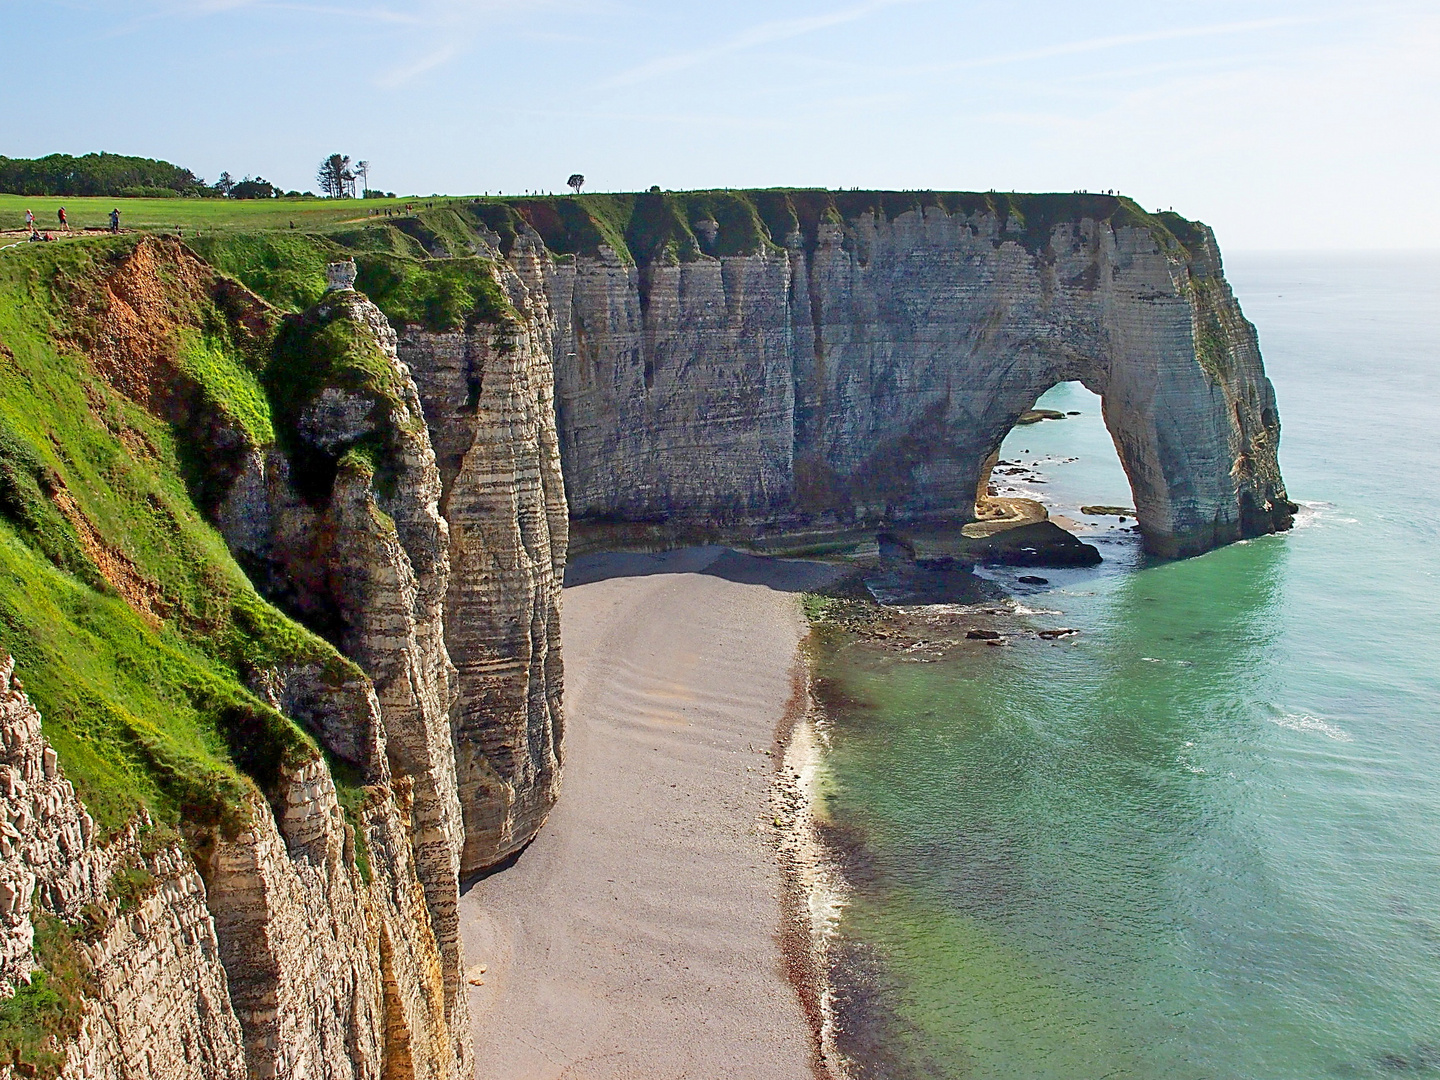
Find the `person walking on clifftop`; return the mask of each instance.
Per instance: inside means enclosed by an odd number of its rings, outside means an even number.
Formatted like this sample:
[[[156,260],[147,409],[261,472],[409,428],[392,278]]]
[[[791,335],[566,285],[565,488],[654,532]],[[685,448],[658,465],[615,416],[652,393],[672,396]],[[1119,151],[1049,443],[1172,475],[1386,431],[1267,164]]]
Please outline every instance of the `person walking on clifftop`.
[[[68,222],[66,212],[64,207],[60,207],[57,212],[57,216],[60,230],[67,233],[71,231]]]
[[[110,225],[110,231],[113,233],[119,233],[120,212],[117,208],[113,208],[109,215]]]
[[[27,232],[35,232],[35,218],[33,213],[34,212],[27,208],[25,212],[25,226]]]

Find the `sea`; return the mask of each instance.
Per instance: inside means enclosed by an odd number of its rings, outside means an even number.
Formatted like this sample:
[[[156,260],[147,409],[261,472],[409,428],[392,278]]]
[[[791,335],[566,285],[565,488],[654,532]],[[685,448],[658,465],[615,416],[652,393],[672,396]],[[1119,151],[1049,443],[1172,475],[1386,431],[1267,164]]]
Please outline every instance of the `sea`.
[[[1081,505],[1134,505],[1095,396],[1074,382],[1053,388],[1038,405],[1078,415],[1015,429],[1000,456],[1030,469],[1003,480],[1087,526],[1105,561],[1095,570],[999,571],[991,575],[1038,624],[1079,629],[1065,641],[965,650],[931,663],[850,643],[818,658],[829,695],[816,811],[849,846],[830,938],[837,1041],[855,1078],[1306,1080],[1440,1073],[1440,254],[1236,254],[1227,258],[1227,276],[1258,335],[1282,415],[1281,466],[1290,495],[1301,507],[1294,530],[1173,563],[1147,559],[1129,522],[1080,514]]]

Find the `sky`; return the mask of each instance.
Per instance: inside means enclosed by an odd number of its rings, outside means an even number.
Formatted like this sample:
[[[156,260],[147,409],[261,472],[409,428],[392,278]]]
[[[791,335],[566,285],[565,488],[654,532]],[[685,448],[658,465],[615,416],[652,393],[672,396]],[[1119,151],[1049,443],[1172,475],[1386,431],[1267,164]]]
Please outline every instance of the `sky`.
[[[403,194],[560,191],[571,172],[584,173],[588,190],[794,186],[1021,191],[1121,190],[1150,209],[1170,208],[1212,224],[1226,250],[1440,248],[1440,0],[1366,4],[1262,0],[1195,3],[1027,0],[734,0],[707,4],[616,0],[0,0],[6,45],[0,71],[0,154],[15,157],[100,150],[165,158],[205,176],[260,174],[285,188],[312,189],[317,162],[332,151],[371,161],[370,186]]]

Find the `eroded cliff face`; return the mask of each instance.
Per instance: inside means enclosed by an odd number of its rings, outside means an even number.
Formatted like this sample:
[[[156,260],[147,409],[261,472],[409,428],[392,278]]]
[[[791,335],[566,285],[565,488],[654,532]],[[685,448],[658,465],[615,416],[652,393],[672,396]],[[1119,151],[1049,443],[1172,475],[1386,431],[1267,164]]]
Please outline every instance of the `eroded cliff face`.
[[[88,1007],[58,1034],[70,1037],[66,1076],[105,1077],[149,1076],[204,1079],[242,1080],[246,1075],[240,1024],[231,1010],[216,932],[206,904],[206,890],[189,857],[175,844],[155,848],[142,842],[143,822],[102,847],[97,841],[95,826],[60,769],[58,758],[41,731],[41,719],[14,674],[14,660],[7,657],[0,667],[0,861],[0,985],[10,991],[31,984],[37,922],[45,932],[44,952],[50,963],[43,988],[60,995],[91,994]],[[84,924],[88,931],[76,942],[70,926]],[[12,1063],[0,1062],[0,1075],[12,1075]]]
[[[1292,512],[1276,462],[1279,425],[1273,390],[1263,371],[1255,335],[1224,280],[1218,250],[1207,227],[1174,219],[1184,244],[1157,221],[1128,220],[1109,199],[1067,215],[1043,205],[1051,219],[929,206],[889,216],[874,210],[843,219],[832,213],[775,238],[785,245],[748,254],[680,259],[664,252],[636,267],[606,248],[548,265],[562,454],[570,510],[577,517],[689,521],[719,526],[805,527],[971,514],[987,458],[1039,395],[1060,381],[1079,380],[1104,398],[1104,414],[1133,487],[1141,530],[1150,551],[1175,557],[1290,525]],[[713,219],[696,225],[699,247],[716,246]]]
[[[455,1080],[474,1072],[456,914],[462,835],[450,714],[459,684],[444,644],[444,602],[450,582],[448,528],[438,509],[441,485],[418,395],[384,316],[358,293],[341,290],[303,316],[284,320],[172,243],[142,240],[112,257],[87,284],[97,330],[81,338],[92,372],[197,448],[187,486],[259,587],[330,640],[334,648],[283,619],[244,586],[240,614],[217,645],[204,638],[244,580],[232,563],[202,566],[211,615],[185,623],[161,664],[183,668],[187,651],[212,646],[220,666],[189,670],[195,695],[222,702],[213,741],[227,745],[231,766],[170,754],[166,717],[127,718],[140,783],[167,784],[177,768],[197,772],[169,788],[180,802],[166,825],[141,814],[107,836],[82,805],[9,661],[0,671],[0,998],[8,998],[0,1075],[238,1079],[243,1077]],[[35,468],[91,560],[113,606],[133,609],[132,642],[114,644],[123,663],[147,663],[145,634],[160,633],[175,603],[121,547],[152,542],[139,528],[154,520],[168,526],[159,548],[183,536],[176,514],[151,490],[134,531],[115,540],[90,519],[58,475]],[[205,383],[239,341],[269,349],[272,413],[253,398],[225,399]],[[123,405],[102,415],[145,462],[164,464],[152,445],[118,422]],[[90,689],[97,716],[84,731],[114,737],[116,705]],[[15,435],[5,431],[4,469],[15,469]],[[209,531],[200,550],[212,561],[223,548]],[[93,409],[103,400],[99,384],[86,388]],[[237,363],[226,385],[245,384]],[[7,512],[16,514],[13,470]]]
[[[390,1038],[417,1076],[465,1072],[471,1057],[457,917],[462,827],[449,713],[458,685],[444,637],[443,608],[450,577],[448,526],[439,513],[440,481],[414,382],[396,354],[396,335],[379,309],[351,289],[335,292],[287,329],[277,349],[296,369],[286,373],[288,447],[255,453],[216,514],[223,535],[270,595],[334,641],[368,676],[374,692],[365,700],[350,686],[339,708],[326,708],[328,695],[315,696],[315,672],[273,672],[256,687],[312,724],[334,753],[375,778],[403,777],[408,832],[386,827],[380,850],[411,849],[396,885],[403,895],[418,880],[422,902],[397,906],[408,917],[419,911],[438,958],[413,949],[414,924],[399,933],[387,925],[370,934],[374,962],[365,972],[378,989],[397,981],[397,965],[434,982],[441,1006],[416,1019],[416,996],[401,978],[384,1007],[357,1023],[379,1033],[378,1018],[400,1010],[388,1025],[407,1034]],[[257,834],[231,852],[233,869],[251,892],[228,906],[235,920],[256,919],[256,931],[283,938],[284,926],[270,914],[278,907],[320,915],[355,909],[347,895],[326,893],[323,882],[277,876],[271,838]],[[347,1001],[344,988],[363,975],[357,962],[350,978],[318,980],[335,987],[341,998],[294,1010],[293,1016],[330,1017]],[[263,1043],[277,1050],[326,1042],[315,1030],[266,1031]],[[315,985],[309,972],[277,955],[266,967],[298,979],[297,989]],[[327,776],[309,778],[317,798],[335,800]],[[307,901],[280,905],[260,902],[275,889]],[[333,958],[344,951],[338,941],[321,953]],[[416,1053],[417,1024],[426,1046]]]
[[[555,422],[554,378],[550,355],[553,326],[541,268],[547,261],[542,249],[529,245],[516,253],[511,272],[496,268],[515,315],[496,322],[472,322],[463,329],[440,333],[415,325],[402,326],[397,351],[415,378],[439,464],[441,512],[449,526],[450,583],[444,604],[445,641],[458,671],[459,692],[452,711],[456,753],[456,782],[464,823],[463,876],[494,865],[530,841],[558,797],[562,746],[560,596],[568,532],[568,517]]]
[[[142,822],[102,845],[41,730],[41,720],[6,661],[0,668],[0,795],[7,822],[0,863],[0,979],[12,991],[31,980],[37,922],[46,930],[41,955],[50,989],[85,1003],[72,1031],[60,1027],[53,1057],[64,1057],[62,1076],[94,1078],[395,1077],[453,1078],[461,1076],[447,1020],[443,966],[412,860],[413,825],[406,782],[372,784],[358,831],[346,825],[325,763],[317,758],[279,776],[275,807],[257,796],[246,806],[245,823],[234,835],[198,835],[187,844]]]

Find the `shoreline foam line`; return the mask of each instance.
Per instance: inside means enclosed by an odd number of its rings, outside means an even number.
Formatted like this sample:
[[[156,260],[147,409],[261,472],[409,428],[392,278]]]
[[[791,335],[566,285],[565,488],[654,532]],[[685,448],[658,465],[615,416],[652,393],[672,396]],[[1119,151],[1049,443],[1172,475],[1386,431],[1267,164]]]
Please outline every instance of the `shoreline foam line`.
[[[823,754],[829,743],[818,701],[811,692],[810,639],[802,643],[794,668],[791,697],[776,734],[776,743],[784,749],[777,755],[773,794],[777,831],[777,853],[782,878],[781,949],[785,967],[812,1032],[815,1056],[811,1066],[818,1080],[848,1080],[852,1072],[837,1046],[830,948],[845,901],[843,882],[817,827],[820,815],[817,787]]]

